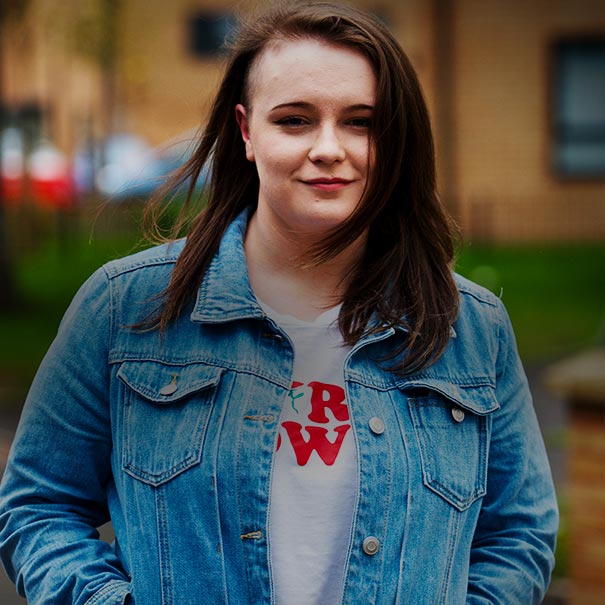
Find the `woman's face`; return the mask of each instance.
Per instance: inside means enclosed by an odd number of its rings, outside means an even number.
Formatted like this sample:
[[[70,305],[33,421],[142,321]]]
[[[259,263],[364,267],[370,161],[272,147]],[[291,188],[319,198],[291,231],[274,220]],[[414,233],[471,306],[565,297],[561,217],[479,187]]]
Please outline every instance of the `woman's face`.
[[[371,154],[369,132],[375,100],[376,80],[370,64],[362,54],[346,47],[333,45],[314,39],[274,41],[262,52],[251,68],[248,106],[236,106],[236,115],[245,144],[246,158],[256,164],[260,182],[257,219],[273,227],[296,233],[319,235],[345,221],[354,210],[363,193],[371,166]]]

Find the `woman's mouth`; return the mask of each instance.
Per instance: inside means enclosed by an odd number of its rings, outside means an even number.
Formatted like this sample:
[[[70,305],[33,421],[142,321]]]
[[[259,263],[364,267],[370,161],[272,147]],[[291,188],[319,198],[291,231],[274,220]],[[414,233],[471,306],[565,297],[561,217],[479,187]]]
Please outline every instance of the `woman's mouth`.
[[[343,188],[350,184],[352,181],[346,179],[336,178],[319,178],[315,179],[303,180],[304,183],[313,187],[319,189],[326,191],[335,191]]]

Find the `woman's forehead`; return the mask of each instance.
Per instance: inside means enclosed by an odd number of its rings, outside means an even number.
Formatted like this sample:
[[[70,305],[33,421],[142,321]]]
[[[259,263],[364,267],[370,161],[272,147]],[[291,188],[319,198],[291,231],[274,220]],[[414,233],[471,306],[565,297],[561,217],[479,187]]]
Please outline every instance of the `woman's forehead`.
[[[373,104],[376,86],[376,79],[370,62],[362,53],[350,47],[335,44],[314,38],[278,39],[272,41],[262,50],[253,63],[248,78],[248,96],[251,101],[258,97],[285,98],[300,96],[351,97],[352,104]]]

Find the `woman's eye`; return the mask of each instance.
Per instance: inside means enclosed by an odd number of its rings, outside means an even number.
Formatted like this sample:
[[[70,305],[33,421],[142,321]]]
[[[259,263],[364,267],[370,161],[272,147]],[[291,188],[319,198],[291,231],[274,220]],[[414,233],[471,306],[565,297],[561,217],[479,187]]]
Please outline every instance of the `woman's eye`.
[[[287,116],[287,117],[276,120],[276,124],[283,126],[298,127],[306,125],[308,121],[301,117],[297,116]]]
[[[357,128],[369,128],[371,124],[371,119],[369,118],[364,117],[361,117],[357,118],[352,118],[349,122],[350,125]]]

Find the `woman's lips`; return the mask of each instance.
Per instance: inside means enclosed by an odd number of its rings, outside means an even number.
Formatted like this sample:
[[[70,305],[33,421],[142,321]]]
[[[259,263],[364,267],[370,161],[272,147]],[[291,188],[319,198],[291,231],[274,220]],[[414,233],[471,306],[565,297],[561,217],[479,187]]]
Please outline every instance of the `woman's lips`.
[[[320,179],[315,179],[303,180],[304,183],[313,187],[319,189],[326,191],[333,191],[341,189],[349,185],[352,181],[346,179],[334,178],[318,178]]]

